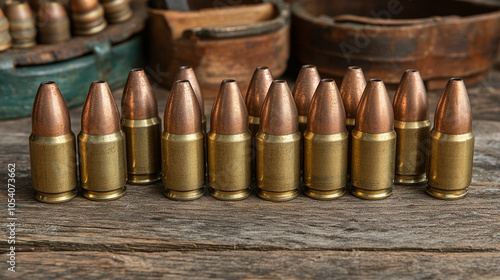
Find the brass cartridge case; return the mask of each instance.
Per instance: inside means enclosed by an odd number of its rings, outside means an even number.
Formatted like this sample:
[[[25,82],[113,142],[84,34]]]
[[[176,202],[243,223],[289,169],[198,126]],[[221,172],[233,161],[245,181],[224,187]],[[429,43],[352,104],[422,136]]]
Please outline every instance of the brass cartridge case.
[[[396,140],[396,132],[394,131],[384,133],[376,134],[361,132],[355,128],[352,133],[352,154],[351,177],[352,187],[351,191],[356,197],[373,200],[378,199],[382,199],[388,196],[392,193],[392,185],[394,180]]]
[[[394,123],[394,128],[397,134],[396,155],[395,178],[395,183],[399,184],[408,185],[421,183],[426,181],[426,167],[428,155],[428,149],[430,126],[430,121],[428,120],[415,122],[407,122],[395,120]]]
[[[31,134],[29,141],[31,168],[31,174],[34,188],[36,192],[35,197],[38,201],[48,203],[59,203],[68,201],[74,198],[77,194],[76,153],[74,133],[70,133],[65,135],[53,137],[42,137]]]
[[[12,45],[12,40],[9,31],[9,23],[2,10],[0,8],[0,51],[3,51],[9,49]]]
[[[430,153],[428,171],[428,185],[425,192],[436,198],[449,200],[462,198],[467,194],[472,178],[472,173],[475,137],[473,132],[462,134],[452,135],[433,130],[430,134]]]
[[[338,134],[328,135],[316,134],[306,130],[304,137],[304,183],[306,186],[305,194],[312,198],[322,200],[329,200],[338,198],[345,194],[346,189],[347,177],[348,141],[349,136],[347,131]]]
[[[101,4],[96,0],[71,0],[70,4],[72,24],[73,30],[76,35],[93,35],[98,33],[105,29],[107,25],[107,23],[104,17],[104,10]]]
[[[66,41],[68,41],[71,37],[70,21],[66,11],[64,7],[61,3],[57,2],[42,2],[38,10],[37,15],[37,25],[39,32],[38,36],[40,44],[54,44]]]
[[[26,48],[31,47],[36,45],[36,35],[37,33],[35,20],[31,9],[28,3],[15,0],[6,3],[5,10],[5,14],[9,21],[9,25],[10,35],[12,39],[12,48]]]
[[[131,9],[130,4],[128,0],[101,0],[101,3],[104,9],[105,15],[108,22],[113,23],[117,23],[122,22],[127,20],[131,17],[133,13]]]
[[[251,183],[251,135],[249,132],[233,135],[228,135],[218,134],[210,131],[207,138],[208,146],[208,162],[210,190],[212,196],[222,200],[240,200],[249,196],[251,192],[249,188]]]
[[[300,177],[300,155],[301,133],[299,132],[287,135],[276,135],[266,134],[260,131],[256,136],[257,152],[257,184],[258,188],[257,193],[263,199],[274,201],[285,201],[293,199],[299,195]]]
[[[121,119],[121,126],[126,138],[127,158],[128,182],[132,184],[147,184],[161,180],[161,158],[160,154],[161,150],[161,121],[158,116],[150,119],[138,120]]]
[[[87,199],[101,201],[118,199],[126,193],[127,168],[126,161],[126,155],[125,136],[121,130],[118,132],[106,135],[91,135],[81,132],[78,137],[79,156],[80,164],[80,176],[83,196]]]
[[[165,189],[164,194],[169,198],[175,200],[180,200],[184,201],[197,199],[204,195],[204,178],[205,172],[204,149],[204,135],[201,131],[189,134],[174,134],[163,131],[161,142],[162,154],[162,178]]]
[[[255,137],[256,136],[258,131],[259,131],[260,118],[259,117],[249,116],[249,129],[252,136],[253,137]]]
[[[346,129],[349,135],[348,138],[348,166],[347,170],[348,176],[348,181],[350,182],[351,171],[352,153],[352,132],[355,127],[355,118],[346,118]]]

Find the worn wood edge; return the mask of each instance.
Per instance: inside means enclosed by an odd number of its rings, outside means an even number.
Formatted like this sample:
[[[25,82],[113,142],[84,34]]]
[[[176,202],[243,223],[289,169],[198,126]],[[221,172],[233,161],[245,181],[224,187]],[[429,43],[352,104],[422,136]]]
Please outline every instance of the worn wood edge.
[[[178,252],[152,253],[62,252],[34,253],[18,253],[16,260],[16,273],[5,270],[0,271],[0,276],[30,279],[46,279],[50,278],[67,279],[81,278],[132,279],[147,277],[179,279],[187,278],[194,279],[205,279],[209,278],[224,279],[334,279],[429,279],[444,277],[458,279],[498,279],[498,267],[500,267],[500,253],[413,253],[361,252],[357,251],[345,252],[326,251],[322,252],[299,252],[277,251],[275,252],[247,252],[243,255],[239,252]]]

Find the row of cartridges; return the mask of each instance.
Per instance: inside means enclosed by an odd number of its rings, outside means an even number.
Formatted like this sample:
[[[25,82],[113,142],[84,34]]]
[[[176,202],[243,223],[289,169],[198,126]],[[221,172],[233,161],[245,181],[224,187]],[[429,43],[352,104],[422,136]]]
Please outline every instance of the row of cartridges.
[[[298,196],[300,187],[304,184],[304,194],[314,199],[327,200],[342,197],[350,181],[352,195],[364,199],[382,199],[391,195],[393,184],[427,184],[426,192],[438,199],[457,199],[466,195],[471,182],[474,145],[471,108],[464,81],[458,78],[450,79],[438,103],[432,132],[426,88],[418,71],[409,69],[404,73],[392,103],[382,80],[373,78],[367,82],[360,67],[348,67],[339,91],[333,79],[321,79],[315,66],[307,64],[301,68],[292,94],[285,80],[274,80],[269,67],[259,67],[254,71],[245,100],[235,80],[223,80],[211,111],[210,128],[207,132],[203,97],[193,69],[187,65],[179,69],[166,104],[162,127],[155,94],[143,69],[132,69],[128,77],[121,102],[121,117],[111,91],[105,81],[92,81],[83,109],[80,133],[77,140],[80,184],[84,198],[102,201],[117,199],[126,194],[126,184],[151,184],[162,179],[165,197],[176,200],[195,200],[204,195],[206,179],[212,196],[222,200],[240,200],[250,196],[252,180],[256,185],[256,193],[260,198],[272,201],[288,201]],[[70,200],[77,195],[77,169],[75,137],[71,130],[69,113],[62,95],[54,82],[42,82],[36,95],[32,115],[32,132],[30,139],[31,174],[36,199],[42,202],[57,203]]]

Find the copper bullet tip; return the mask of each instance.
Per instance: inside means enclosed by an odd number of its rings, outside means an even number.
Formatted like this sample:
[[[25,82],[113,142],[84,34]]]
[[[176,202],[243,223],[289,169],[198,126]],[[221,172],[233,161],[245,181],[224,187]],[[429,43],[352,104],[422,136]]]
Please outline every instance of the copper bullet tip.
[[[318,134],[328,135],[341,133],[346,130],[346,120],[344,107],[340,95],[339,91],[335,82],[333,79],[322,79],[318,86],[311,103],[308,115],[308,120],[307,127],[308,131]]]
[[[5,9],[5,14],[9,21],[25,21],[32,20],[33,18],[33,14],[31,9],[28,3],[15,0],[11,1],[6,2]]]
[[[70,0],[70,9],[71,11],[79,14],[86,13],[87,13],[96,9],[99,5],[99,1],[97,0]]]
[[[249,115],[255,117],[260,117],[260,112],[265,99],[266,95],[273,80],[272,74],[270,70],[266,65],[261,67],[257,67],[253,74],[253,75],[249,84],[245,101]]]
[[[193,90],[198,101],[200,107],[201,113],[203,116],[205,114],[204,105],[204,100],[199,83],[193,68],[190,66],[181,66],[174,79],[174,81],[183,80],[188,80],[191,84]]]
[[[391,103],[385,86],[382,80],[378,79],[371,79],[368,83],[359,103],[356,116],[356,128],[358,131],[375,134],[378,134],[390,132],[394,130],[394,117],[393,108]]]
[[[239,88],[235,80],[231,79],[227,79],[222,81],[219,91],[212,108],[211,117],[211,123],[210,130],[218,134],[231,135],[240,134],[248,131],[248,113]]]
[[[309,109],[310,104],[317,87],[321,79],[316,66],[312,65],[303,65],[298,75],[293,92],[294,99],[297,107],[298,113],[301,116],[307,116]]]
[[[158,116],[158,109],[156,97],[144,70],[139,68],[131,70],[126,81],[121,104],[122,114],[122,118],[132,120],[139,120],[150,119]]]
[[[106,81],[93,81],[90,87],[83,107],[81,123],[82,127],[82,132],[91,135],[109,135],[120,131],[120,117],[117,105],[110,89]]]
[[[344,76],[342,82],[340,89],[340,93],[344,106],[346,114],[346,118],[355,118],[358,106],[366,86],[366,79],[362,70],[360,66],[352,66],[348,67]]]
[[[52,137],[65,135],[71,133],[71,126],[69,112],[63,97],[56,83],[52,81],[47,81],[41,83],[35,97],[32,112],[32,134],[43,137]]]
[[[406,70],[400,82],[395,95],[393,103],[394,113],[395,120],[407,122],[415,122],[427,120],[429,116],[429,104],[424,83],[418,70],[409,69],[411,70]]]
[[[434,129],[445,134],[464,134],[472,131],[472,114],[470,102],[464,81],[459,78],[451,78],[448,82],[439,100],[435,114]]]
[[[287,135],[295,133],[299,131],[298,122],[298,112],[292,95],[286,81],[282,80],[276,80],[272,82],[261,110],[260,119],[260,125],[259,129],[264,133],[274,135]]]
[[[201,131],[201,113],[199,104],[191,85],[190,81],[186,80],[178,80],[173,84],[166,106],[164,116],[164,128],[166,132],[179,135],[191,134],[196,133]]]
[[[62,4],[58,2],[41,2],[37,12],[37,20],[39,25],[54,21],[61,19],[68,18],[67,12]]]

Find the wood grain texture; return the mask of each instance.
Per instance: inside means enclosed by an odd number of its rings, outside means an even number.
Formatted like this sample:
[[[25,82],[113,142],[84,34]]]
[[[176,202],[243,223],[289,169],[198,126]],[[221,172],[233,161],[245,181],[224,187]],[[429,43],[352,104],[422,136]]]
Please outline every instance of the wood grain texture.
[[[6,201],[7,163],[16,163],[17,244],[18,277],[47,278],[78,276],[85,278],[115,277],[125,279],[149,277],[193,278],[273,278],[320,279],[324,278],[363,279],[370,276],[381,279],[441,278],[445,276],[453,278],[494,278],[500,274],[500,92],[481,85],[471,90],[476,138],[473,179],[469,195],[464,199],[456,201],[443,201],[434,199],[424,193],[424,185],[413,187],[395,185],[392,197],[381,201],[366,201],[358,199],[349,194],[335,201],[316,201],[302,195],[290,202],[276,203],[260,200],[254,195],[245,200],[237,202],[218,201],[207,195],[198,200],[190,202],[178,202],[165,199],[161,183],[148,186],[128,186],[128,193],[121,199],[109,202],[95,202],[84,199],[81,195],[68,203],[53,205],[38,203],[33,197],[29,166],[28,139],[31,121],[27,118],[0,122],[0,178],[1,186],[0,201]],[[70,110],[73,131],[79,133],[81,106]],[[156,89],[162,116],[167,96],[166,90]],[[7,234],[4,228],[0,237],[0,252],[5,253]],[[430,92],[431,111],[434,111],[440,92]],[[206,112],[209,117],[213,99],[206,102]],[[6,221],[6,209],[2,207],[1,218]],[[121,92],[116,90],[115,95],[119,104]],[[0,274],[11,276],[4,268]]]
[[[324,279],[436,279],[445,275],[451,279],[494,279],[500,266],[500,255],[496,253],[419,253],[397,252],[367,252],[359,251],[341,252],[329,251],[313,252],[282,251],[266,252],[253,251],[241,252],[175,252],[156,253],[118,252],[114,253],[102,252],[63,252],[19,253],[19,271],[14,275],[20,279],[139,279],[187,279]],[[7,274],[0,272],[0,276]]]

